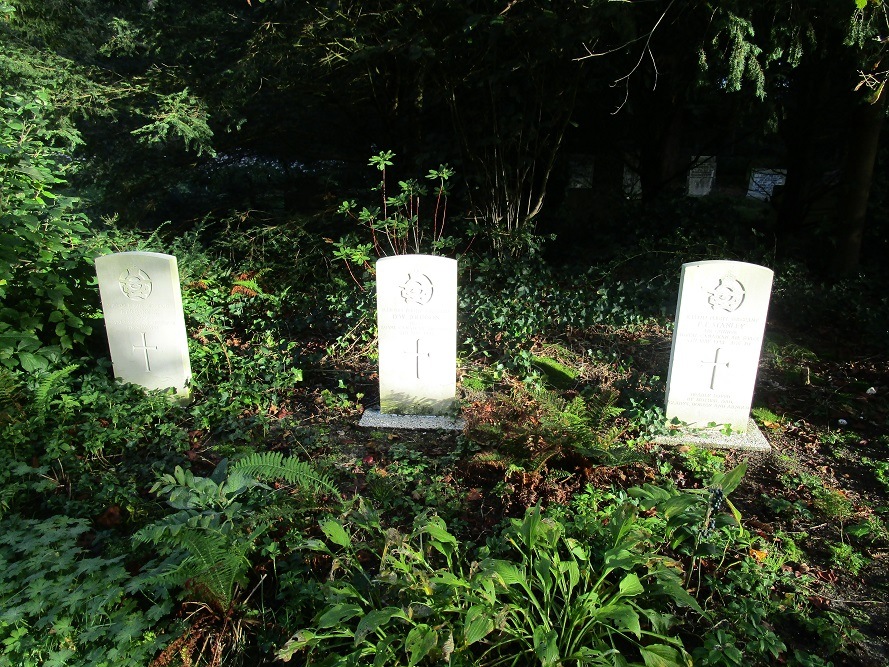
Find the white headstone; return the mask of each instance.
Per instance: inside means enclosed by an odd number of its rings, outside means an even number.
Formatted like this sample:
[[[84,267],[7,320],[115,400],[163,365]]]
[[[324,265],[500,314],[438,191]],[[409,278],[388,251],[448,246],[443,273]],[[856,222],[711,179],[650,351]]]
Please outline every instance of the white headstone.
[[[126,252],[98,257],[95,262],[109,345],[115,377],[151,389],[174,388],[180,400],[188,400],[191,372],[176,257],[164,254],[147,252]]]
[[[729,425],[732,431],[742,433],[746,431],[759,360],[771,289],[773,273],[770,269],[756,265],[732,261],[702,261],[683,264],[667,385],[666,414],[668,419],[677,418],[693,427],[702,428],[714,423],[720,426]]]
[[[775,187],[784,185],[786,180],[786,169],[765,169],[757,168],[752,171],[748,187],[747,197],[757,199],[763,201],[769,201],[773,195]]]
[[[689,170],[688,175],[688,195],[698,197],[706,196],[710,193],[715,178],[716,168],[716,162],[714,157],[710,156],[698,156],[698,163]]]
[[[457,296],[457,260],[426,255],[402,255],[379,259],[376,266],[379,345],[379,373],[381,413],[429,415],[445,415],[454,413],[456,388]]]

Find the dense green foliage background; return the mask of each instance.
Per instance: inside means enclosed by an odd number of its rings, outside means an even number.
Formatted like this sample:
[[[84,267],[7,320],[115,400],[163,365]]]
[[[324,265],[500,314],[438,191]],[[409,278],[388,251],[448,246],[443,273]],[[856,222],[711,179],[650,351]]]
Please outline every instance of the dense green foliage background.
[[[866,571],[877,583],[866,594],[887,601],[878,558],[887,547],[887,412],[882,397],[889,315],[883,94],[886,9],[880,0],[785,2],[635,2],[518,0],[397,2],[0,0],[0,633],[0,665],[270,664],[292,658],[316,664],[760,665],[876,664],[886,649],[878,611],[823,604],[829,562],[842,561],[847,581]],[[667,452],[648,443],[663,428],[664,361],[680,265],[717,257],[762,263],[777,270],[763,364],[769,382],[756,419],[799,446],[774,460],[781,493],[744,494],[744,462],[702,450]],[[356,434],[355,415],[375,398],[374,259],[395,248],[445,253],[460,258],[459,390],[471,428],[441,445],[437,435]],[[146,249],[178,256],[194,375],[191,405],[113,381],[92,260],[101,253]],[[809,437],[870,484],[850,497],[830,471],[814,474],[798,457]],[[787,186],[768,204],[743,199],[750,167],[787,167]],[[685,175],[699,154],[718,156],[716,191],[702,200],[684,196]],[[580,193],[568,188],[573,163],[595,154],[594,183]],[[625,164],[640,176],[642,197],[628,198],[622,179]],[[772,520],[751,531],[741,511]],[[810,553],[796,543],[823,529]]]

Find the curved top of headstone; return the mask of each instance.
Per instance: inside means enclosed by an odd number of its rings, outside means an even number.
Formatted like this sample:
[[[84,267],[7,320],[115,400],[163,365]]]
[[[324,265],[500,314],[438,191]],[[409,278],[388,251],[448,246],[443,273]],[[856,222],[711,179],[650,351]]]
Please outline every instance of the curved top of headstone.
[[[681,267],[714,266],[719,265],[719,267],[730,268],[734,268],[745,271],[764,271],[773,274],[772,269],[756,264],[732,260],[703,260],[694,262],[684,263]]]
[[[177,260],[175,256],[156,252],[123,252],[99,256],[94,261],[103,305],[108,319],[108,308],[117,302],[132,305],[153,303],[161,307],[168,303],[173,313],[182,309]]]
[[[142,251],[125,251],[127,252],[114,253],[98,256],[95,260],[96,264],[114,260],[119,261],[122,259],[138,259],[161,260],[166,262],[175,261],[175,256],[163,253]]]
[[[427,263],[437,263],[441,265],[457,265],[457,260],[437,255],[417,254],[406,254],[404,255],[394,255],[381,258],[377,260],[376,264],[390,263],[409,260],[426,262]]]
[[[720,314],[728,314],[761,317],[764,323],[768,306],[774,273],[771,269],[759,265],[731,260],[704,260],[682,264],[682,276],[679,293],[678,311],[689,314],[694,312]]]

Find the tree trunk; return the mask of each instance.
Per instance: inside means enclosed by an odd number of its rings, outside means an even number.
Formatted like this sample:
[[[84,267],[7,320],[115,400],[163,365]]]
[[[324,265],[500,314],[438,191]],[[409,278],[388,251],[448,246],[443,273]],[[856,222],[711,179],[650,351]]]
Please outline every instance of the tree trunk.
[[[657,107],[661,115],[657,117],[651,117],[647,123],[647,136],[641,148],[639,171],[643,201],[649,202],[657,200],[665,192],[673,190],[680,191],[682,184],[677,177],[683,173],[687,160],[687,156],[679,156],[680,147],[682,143],[684,114],[682,107],[677,104],[675,100],[669,99],[669,105]]]
[[[851,115],[851,126],[835,221],[835,232],[837,244],[831,272],[833,277],[841,278],[856,274],[858,269],[870,188],[885,113],[886,101],[888,95],[884,86],[880,91],[879,96],[873,103],[859,105]]]

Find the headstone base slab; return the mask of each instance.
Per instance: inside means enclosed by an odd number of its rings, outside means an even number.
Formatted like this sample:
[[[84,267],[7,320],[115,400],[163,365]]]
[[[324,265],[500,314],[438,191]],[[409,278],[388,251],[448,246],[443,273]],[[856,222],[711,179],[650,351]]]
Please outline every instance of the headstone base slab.
[[[675,435],[654,437],[653,442],[659,444],[674,446],[691,445],[721,449],[732,449],[770,452],[771,448],[770,444],[752,418],[748,422],[746,433],[734,433],[727,435],[721,432],[718,428],[706,429],[680,429],[676,431]]]
[[[438,415],[406,415],[386,413],[381,413],[378,408],[368,408],[364,412],[359,422],[359,427],[374,428],[384,428],[422,430],[445,430],[462,431],[465,425],[464,419]]]

